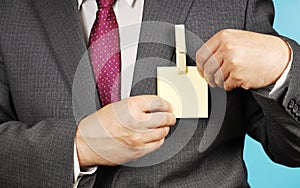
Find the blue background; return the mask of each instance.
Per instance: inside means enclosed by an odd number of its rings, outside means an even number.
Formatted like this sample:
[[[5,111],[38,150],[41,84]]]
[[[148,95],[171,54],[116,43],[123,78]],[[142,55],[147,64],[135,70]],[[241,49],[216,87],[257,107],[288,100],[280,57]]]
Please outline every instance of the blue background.
[[[300,168],[290,168],[279,165],[271,161],[265,153],[262,148],[260,144],[249,137],[246,137],[246,145],[244,153],[244,157],[248,171],[248,180],[252,188],[300,188]],[[300,45],[300,0],[274,0],[275,8],[275,20],[274,27],[281,35],[286,36],[297,41]]]

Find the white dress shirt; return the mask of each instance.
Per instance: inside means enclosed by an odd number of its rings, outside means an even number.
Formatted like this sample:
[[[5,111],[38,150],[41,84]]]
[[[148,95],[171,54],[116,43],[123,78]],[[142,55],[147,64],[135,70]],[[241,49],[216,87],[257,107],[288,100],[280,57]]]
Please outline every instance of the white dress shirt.
[[[136,59],[140,30],[142,19],[144,3],[144,0],[117,0],[116,4],[114,5],[114,9],[118,23],[119,27],[120,40],[121,56],[121,98],[123,99],[129,97],[130,93],[133,75],[134,67]],[[78,8],[79,12],[80,12],[83,30],[86,42],[88,44],[90,32],[96,17],[97,7],[96,0],[76,0],[78,3]],[[74,187],[78,187],[77,186],[82,176],[89,174],[93,174],[97,169],[96,167],[81,169],[85,171],[80,171],[80,168],[77,154],[76,150],[76,146],[74,143]],[[292,53],[291,55],[291,60],[285,71],[276,83],[270,94],[271,97],[277,91],[286,83],[292,60]],[[130,32],[128,32],[128,27],[130,27]],[[121,28],[127,28],[125,33],[125,29]]]

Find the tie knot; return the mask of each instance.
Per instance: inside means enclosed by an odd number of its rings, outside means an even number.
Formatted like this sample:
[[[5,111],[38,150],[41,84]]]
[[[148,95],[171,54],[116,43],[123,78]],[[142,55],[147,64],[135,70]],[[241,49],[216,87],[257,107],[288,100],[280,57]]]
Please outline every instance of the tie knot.
[[[105,8],[112,8],[114,4],[116,1],[117,0],[96,0],[98,7],[98,9]]]

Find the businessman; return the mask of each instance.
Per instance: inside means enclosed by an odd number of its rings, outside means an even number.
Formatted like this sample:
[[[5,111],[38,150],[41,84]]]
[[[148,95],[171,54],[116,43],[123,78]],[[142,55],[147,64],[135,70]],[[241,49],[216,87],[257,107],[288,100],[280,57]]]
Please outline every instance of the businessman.
[[[272,0],[228,0],[224,1],[210,0],[121,0],[117,1],[71,0],[1,0],[0,7],[0,159],[0,187],[249,187],[247,180],[247,173],[243,159],[244,140],[246,133],[260,142],[272,160],[288,166],[300,167],[300,91],[299,87],[300,67],[300,47],[292,40],[278,36],[272,27],[274,14]],[[185,23],[186,29],[205,42],[204,44],[194,40],[187,40],[188,54],[194,54],[188,60],[188,64],[197,66],[200,75],[204,77],[212,88],[210,93],[224,91],[226,104],[220,130],[209,147],[200,152],[199,148],[211,118],[216,118],[212,109],[208,119],[175,119],[171,104],[156,96],[156,76],[155,71],[157,66],[173,66],[174,47],[165,44],[174,44],[174,32],[170,26]],[[159,151],[168,139],[173,138],[171,146],[176,149],[176,144],[182,142],[184,135],[174,137],[173,133],[182,125],[187,131],[196,124],[196,128],[188,142],[177,153],[158,163],[143,166],[125,165],[129,162],[134,163]],[[87,76],[88,83],[74,90],[74,83],[86,81],[77,77],[82,61],[91,67],[81,75]],[[125,48],[124,45],[129,35],[121,29],[131,25],[133,41],[162,41],[166,42],[140,42]],[[81,97],[94,93],[95,110]],[[95,92],[84,88],[89,84],[95,86]],[[211,97],[211,104],[215,103],[216,98]],[[160,159],[165,156],[161,152]]]

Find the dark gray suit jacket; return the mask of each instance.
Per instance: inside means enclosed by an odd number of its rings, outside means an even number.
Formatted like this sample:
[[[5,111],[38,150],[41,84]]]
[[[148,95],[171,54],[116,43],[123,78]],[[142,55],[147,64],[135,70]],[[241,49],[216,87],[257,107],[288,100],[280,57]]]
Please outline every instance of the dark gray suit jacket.
[[[72,187],[73,179],[73,147],[77,120],[93,111],[86,102],[86,107],[73,113],[74,100],[82,100],[72,96],[73,81],[77,66],[86,50],[77,8],[75,0],[0,0],[0,178],[0,187]],[[211,89],[210,112],[210,119],[192,119],[178,120],[179,124],[172,130],[173,134],[180,128],[188,131],[175,136],[169,135],[168,148],[183,147],[180,151],[161,163],[144,167],[129,167],[147,162],[153,157],[165,157],[158,151],[129,165],[113,167],[100,167],[97,174],[86,176],[80,182],[79,187],[152,187],[247,187],[247,173],[243,159],[243,149],[246,132],[260,142],[273,161],[290,166],[300,166],[300,57],[300,48],[294,41],[287,39],[294,50],[294,58],[288,82],[275,100],[260,92],[237,89],[231,92],[225,92],[220,89]],[[262,33],[276,34],[272,27],[273,17],[273,6],[271,0],[145,0],[143,20],[165,22],[172,24],[185,24],[186,28],[204,41],[208,40],[211,36],[222,29],[231,28],[249,30]],[[171,61],[174,55],[174,31],[168,27],[160,27],[153,36],[148,26],[142,26],[141,41],[163,40],[170,45],[146,42],[139,44],[138,54],[131,95],[156,94],[156,83],[155,74],[156,66],[175,66]],[[188,39],[189,65],[196,65],[192,60],[194,52],[203,43]],[[184,140],[189,129],[194,129],[188,140]],[[99,101],[95,99],[96,108],[100,108]],[[87,91],[82,89],[83,97]],[[224,92],[225,98],[220,97]]]

